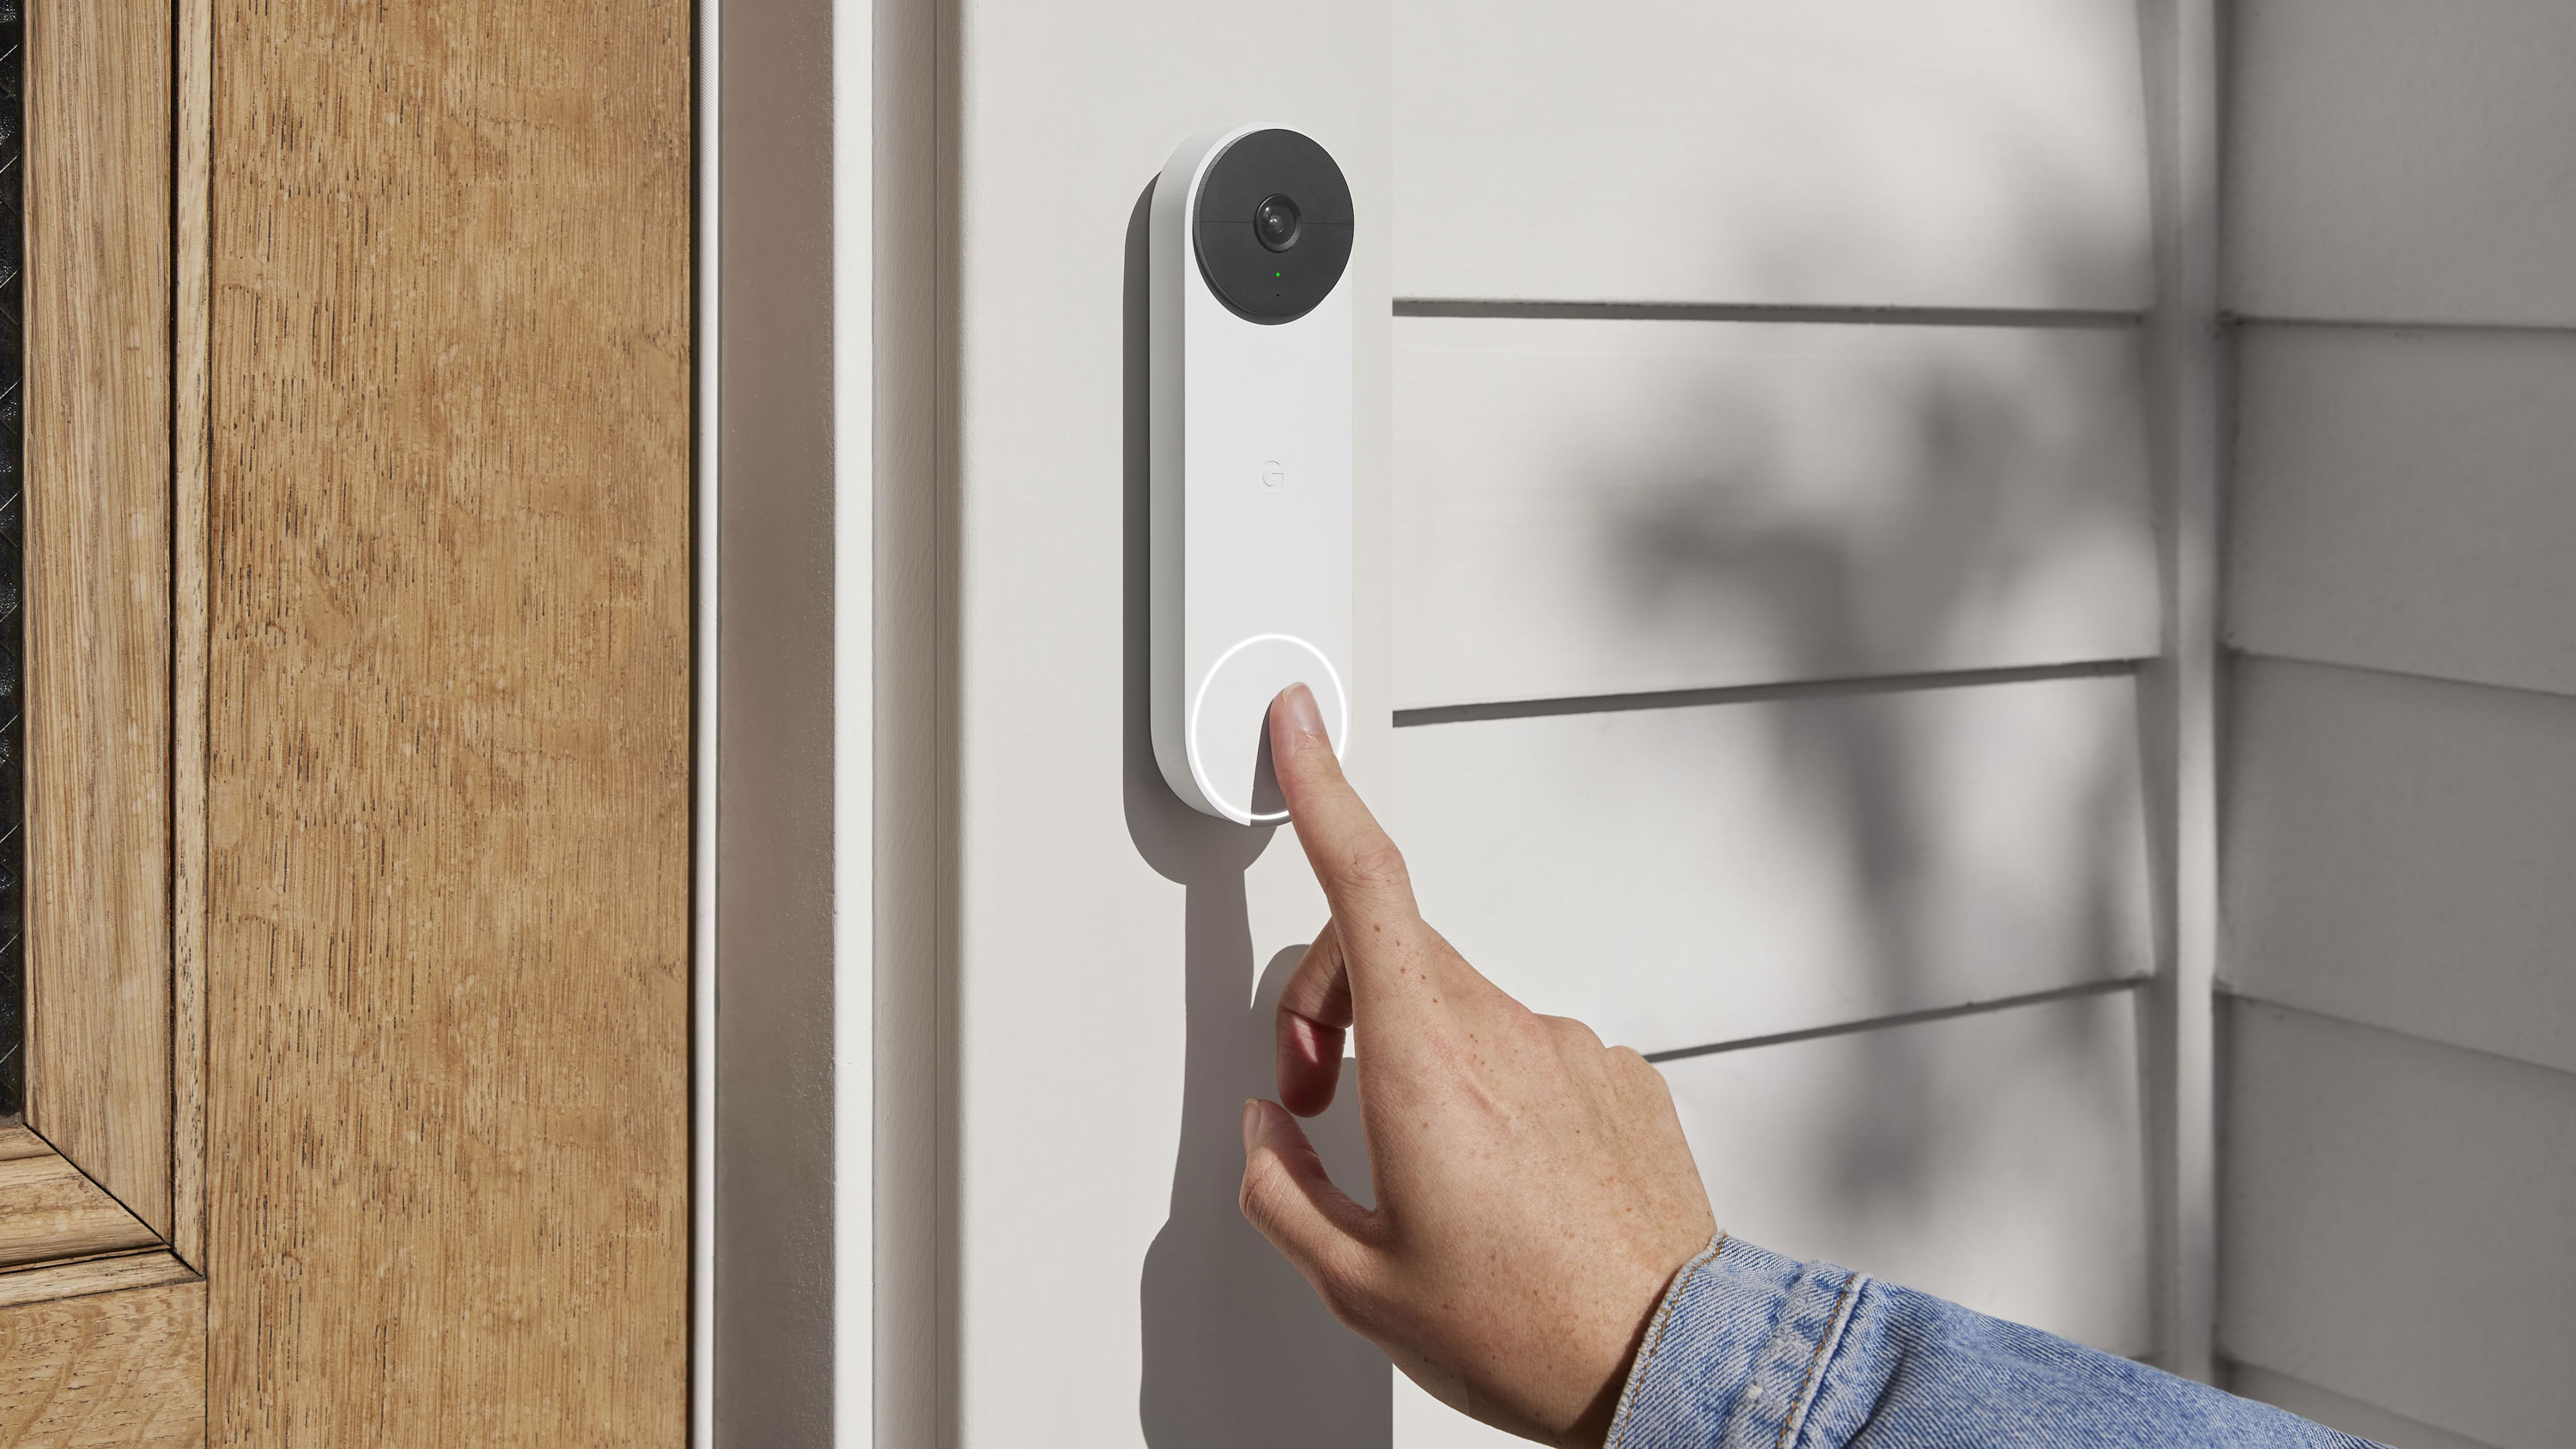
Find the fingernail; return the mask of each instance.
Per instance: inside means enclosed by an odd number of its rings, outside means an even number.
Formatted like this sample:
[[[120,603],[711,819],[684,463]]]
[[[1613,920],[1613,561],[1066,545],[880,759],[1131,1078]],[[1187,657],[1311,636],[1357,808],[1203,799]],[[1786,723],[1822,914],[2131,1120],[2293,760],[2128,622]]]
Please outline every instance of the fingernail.
[[[1280,692],[1275,704],[1282,720],[1291,730],[1312,735],[1324,735],[1326,731],[1318,706],[1308,686],[1300,681]]]
[[[1262,1115],[1258,1099],[1246,1099],[1242,1118],[1242,1133],[1244,1149],[1247,1154],[1252,1150],[1258,1133]]]

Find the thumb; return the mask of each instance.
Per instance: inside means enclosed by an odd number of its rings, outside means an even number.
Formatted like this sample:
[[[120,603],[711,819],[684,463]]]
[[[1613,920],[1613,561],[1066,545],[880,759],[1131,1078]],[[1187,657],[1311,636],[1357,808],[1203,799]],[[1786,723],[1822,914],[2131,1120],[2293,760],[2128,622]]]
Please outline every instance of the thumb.
[[[1246,1102],[1243,1120],[1246,1161],[1238,1202],[1245,1217],[1306,1277],[1337,1315],[1347,1318],[1367,1286],[1373,1256],[1364,1238],[1373,1215],[1332,1182],[1319,1156],[1296,1120],[1277,1104],[1255,1099]]]

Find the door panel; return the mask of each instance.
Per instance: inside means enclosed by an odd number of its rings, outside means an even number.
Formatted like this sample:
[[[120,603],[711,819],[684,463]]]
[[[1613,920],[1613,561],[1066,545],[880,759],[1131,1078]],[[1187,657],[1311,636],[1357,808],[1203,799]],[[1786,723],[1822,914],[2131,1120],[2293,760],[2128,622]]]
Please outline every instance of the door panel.
[[[166,0],[119,0],[112,4],[39,3],[28,16],[28,106],[37,121],[27,143],[28,530],[29,774],[29,1122],[161,1234],[172,1228],[170,977],[171,561],[171,8]]]
[[[204,1442],[204,1336],[206,1285],[165,1253],[150,1257],[13,1274],[0,1287],[0,1440],[18,1449],[112,1445],[120,1449],[193,1449]]]
[[[689,1167],[690,9],[677,1],[542,0],[424,10],[228,0],[215,9],[209,970],[211,1427],[219,1444],[678,1444],[686,1433]]]

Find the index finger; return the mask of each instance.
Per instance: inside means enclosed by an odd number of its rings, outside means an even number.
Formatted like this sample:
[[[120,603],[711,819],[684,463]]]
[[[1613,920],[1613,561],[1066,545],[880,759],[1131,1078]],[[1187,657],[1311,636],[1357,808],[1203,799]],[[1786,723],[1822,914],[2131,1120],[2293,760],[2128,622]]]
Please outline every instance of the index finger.
[[[1419,919],[1403,856],[1343,775],[1311,691],[1301,682],[1281,691],[1269,712],[1273,765],[1301,845],[1325,893],[1335,919],[1362,928],[1365,936],[1390,926],[1416,924]]]

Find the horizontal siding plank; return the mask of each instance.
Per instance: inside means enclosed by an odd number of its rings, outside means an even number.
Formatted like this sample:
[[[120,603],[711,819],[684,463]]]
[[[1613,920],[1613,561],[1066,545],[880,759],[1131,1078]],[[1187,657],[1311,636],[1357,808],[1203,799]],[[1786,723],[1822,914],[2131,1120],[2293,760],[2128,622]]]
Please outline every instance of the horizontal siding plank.
[[[2576,489],[2569,486],[2576,446],[2576,334],[2256,325],[2242,332],[2228,627],[2232,642],[2262,652],[2576,694],[2576,612],[2566,607],[2570,559],[2576,559]]]
[[[1497,983],[1536,1009],[1585,1019],[1608,1040],[1651,1052],[1756,1037],[2135,976],[2152,963],[2132,680],[2115,676],[1432,725],[1396,730],[1391,826],[1405,850],[1425,916]]]
[[[2501,1449],[2556,1449],[2576,1415],[2576,1327],[2565,1308],[2576,1296],[2576,1256],[2566,1251],[2568,1205],[2576,1200],[2576,1076],[2264,1004],[2237,1001],[2228,1008],[2223,1180],[2221,1344],[2226,1353]]]
[[[1941,0],[1898,6],[1855,0],[1780,5],[1751,0],[1593,0],[1404,0],[1395,7],[1396,293],[1404,297],[2140,309],[2149,297],[2146,163],[2138,22],[2130,0]]]
[[[2235,308],[2262,317],[2576,325],[2576,144],[2576,8],[2556,0],[2245,0],[2237,5],[2231,60],[2228,223],[2230,295]]]
[[[1663,1067],[1722,1226],[1776,1252],[1829,1260],[2118,1353],[2142,1353],[2150,1343],[2135,994],[2122,993],[1694,1059]],[[1399,1379],[1395,1409],[1396,1449],[1495,1449],[1516,1442],[1452,1413]]]
[[[2287,1375],[2254,1365],[2232,1364],[2226,1367],[2224,1385],[2230,1392],[2277,1406],[2320,1424],[2392,1449],[2495,1449],[2490,1445],[2397,1415],[2367,1401],[2328,1390]]]
[[[2257,997],[2567,1070],[2576,1070],[2576,972],[2569,965],[2576,934],[2576,893],[2567,889],[2569,861],[2576,861],[2576,699],[2249,657],[2236,667],[2225,847],[2226,972],[2235,988]]]
[[[2136,333],[2127,328],[2045,329],[1655,321],[1398,318],[1395,679],[1398,708],[2142,657],[2157,649],[2157,582]]]

